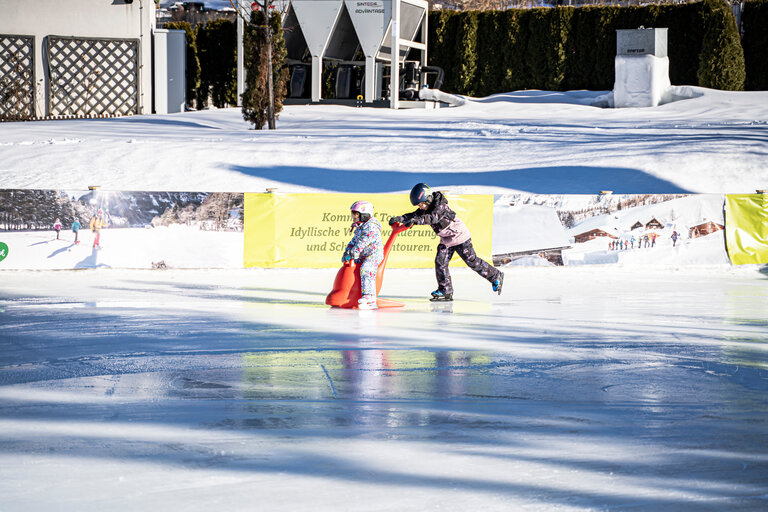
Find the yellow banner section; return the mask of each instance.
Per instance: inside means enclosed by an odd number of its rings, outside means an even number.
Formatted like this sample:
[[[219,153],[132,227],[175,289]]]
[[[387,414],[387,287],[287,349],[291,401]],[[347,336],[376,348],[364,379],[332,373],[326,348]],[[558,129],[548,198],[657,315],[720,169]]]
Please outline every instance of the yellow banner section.
[[[271,268],[332,268],[340,266],[343,252],[352,237],[350,206],[357,200],[368,200],[374,204],[374,215],[382,224],[382,237],[385,244],[392,231],[388,224],[390,217],[414,211],[407,194],[322,194],[246,193],[244,200],[244,266]],[[471,231],[474,248],[480,257],[490,262],[492,246],[493,195],[446,195],[450,206]],[[398,235],[389,257],[387,268],[432,268],[439,239],[429,226],[416,226]],[[457,256],[451,264],[464,263]]]
[[[768,194],[743,194],[741,195],[726,195],[726,238],[727,250],[732,264],[755,264],[768,263]]]

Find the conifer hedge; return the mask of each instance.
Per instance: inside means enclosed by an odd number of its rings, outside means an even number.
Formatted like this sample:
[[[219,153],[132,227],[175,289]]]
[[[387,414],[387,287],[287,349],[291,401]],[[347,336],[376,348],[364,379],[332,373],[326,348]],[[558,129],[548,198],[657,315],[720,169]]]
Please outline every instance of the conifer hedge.
[[[742,20],[743,37],[742,42],[746,67],[746,80],[745,89],[750,90],[768,90],[768,0],[746,0],[743,5]]]
[[[443,88],[446,92],[477,96],[524,89],[567,90],[611,90],[614,83],[614,61],[616,53],[616,30],[644,27],[668,28],[670,79],[675,85],[694,85],[727,90],[743,90],[745,71],[744,57],[732,12],[725,0],[705,0],[697,3],[674,5],[653,5],[638,7],[564,7],[475,12],[432,11],[429,20],[429,63],[444,68],[446,77]],[[764,5],[768,0],[752,0]]]
[[[196,41],[201,70],[200,85],[196,92],[197,105],[199,109],[205,106],[210,97],[215,107],[223,107],[237,104],[237,55],[236,24],[225,19],[218,19],[196,27]]]

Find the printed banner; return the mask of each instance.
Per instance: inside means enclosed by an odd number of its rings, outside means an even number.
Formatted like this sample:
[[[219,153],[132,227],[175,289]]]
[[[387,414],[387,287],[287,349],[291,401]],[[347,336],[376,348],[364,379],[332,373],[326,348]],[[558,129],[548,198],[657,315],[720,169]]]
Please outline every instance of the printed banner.
[[[726,195],[726,241],[728,253],[732,263],[736,265],[743,264],[761,264],[768,263],[768,195],[763,194]]]
[[[0,191],[0,270],[110,268],[242,268],[242,210],[243,194],[190,192],[142,192],[95,190],[35,190],[14,189]]]
[[[352,237],[350,206],[357,200],[368,200],[374,204],[374,215],[382,225],[382,237],[385,244],[392,231],[388,224],[390,217],[414,211],[407,194],[319,194],[247,193],[244,200],[245,213],[244,266],[274,268],[331,268],[340,266],[343,252]],[[471,231],[473,244],[478,255],[490,262],[492,249],[493,195],[454,195],[446,194],[450,206]],[[429,226],[415,226],[397,236],[387,263],[387,268],[430,268],[434,266],[434,259],[439,239]],[[460,258],[454,257],[452,265],[464,265]]]
[[[352,237],[349,205],[364,198],[374,203],[376,218],[382,223],[384,242],[390,236],[389,217],[415,211],[406,194],[254,194],[187,192],[143,192],[92,190],[13,190],[0,190],[0,270],[99,268],[338,268],[342,253]],[[768,262],[768,212],[765,195],[731,195],[714,194],[640,195],[548,195],[516,193],[498,196],[446,194],[451,206],[470,229],[477,254],[496,265],[666,265],[729,264],[729,260],[735,264]],[[397,236],[387,267],[432,268],[439,240],[429,226],[415,226]],[[462,268],[465,264],[456,256],[451,264]],[[724,203],[728,211],[727,226],[724,214]]]
[[[638,195],[615,195],[611,193],[591,195],[544,195],[517,193],[498,197],[494,205],[493,258],[496,265],[542,266],[559,265],[570,266],[600,264],[643,265],[675,265],[728,264],[728,257],[725,250],[724,233],[725,222],[723,212],[724,196],[719,194],[679,195],[646,194]]]

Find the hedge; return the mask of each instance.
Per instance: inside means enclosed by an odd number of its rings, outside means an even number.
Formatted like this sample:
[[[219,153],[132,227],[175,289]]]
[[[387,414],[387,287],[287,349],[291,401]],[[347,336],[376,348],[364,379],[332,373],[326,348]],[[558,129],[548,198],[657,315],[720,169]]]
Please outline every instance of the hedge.
[[[744,90],[745,60],[732,12],[725,0],[705,0],[697,3],[674,5],[653,5],[638,7],[561,7],[478,12],[432,11],[429,20],[429,46],[430,64],[442,67],[447,73],[443,88],[446,92],[478,96],[523,89],[566,90],[611,90],[614,83],[614,62],[616,51],[616,30],[649,27],[668,27],[670,78],[673,84],[692,85],[729,90]],[[768,0],[754,0],[763,7]]]
[[[201,68],[201,75],[200,86],[197,92],[197,102],[198,108],[204,107],[210,97],[214,106],[219,108],[237,104],[237,39],[235,23],[224,19],[218,19],[197,26],[196,38]]]
[[[768,0],[747,0],[743,3],[742,20],[743,37],[742,43],[746,68],[746,79],[745,90],[768,90],[768,60],[765,55],[768,51]]]

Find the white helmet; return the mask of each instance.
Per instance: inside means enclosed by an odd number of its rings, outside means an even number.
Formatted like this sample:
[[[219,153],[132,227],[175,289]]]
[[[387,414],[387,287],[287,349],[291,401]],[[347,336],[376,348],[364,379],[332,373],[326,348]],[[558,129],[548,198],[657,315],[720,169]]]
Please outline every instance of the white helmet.
[[[350,210],[353,212],[357,212],[361,214],[367,214],[372,216],[374,211],[372,202],[367,201],[357,201],[351,205]]]

